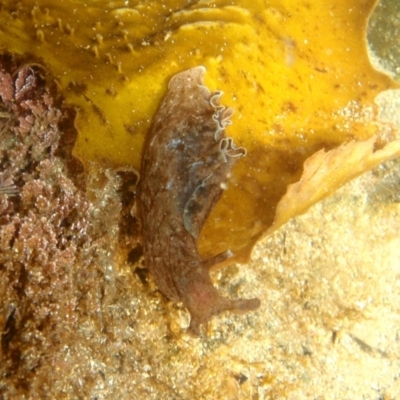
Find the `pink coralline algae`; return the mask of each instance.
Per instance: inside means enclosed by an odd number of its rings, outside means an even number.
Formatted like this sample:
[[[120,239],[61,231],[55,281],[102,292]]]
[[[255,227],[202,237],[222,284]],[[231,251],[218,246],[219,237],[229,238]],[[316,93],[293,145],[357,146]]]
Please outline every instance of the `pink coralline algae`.
[[[19,398],[17,387],[26,382],[43,363],[43,358],[50,350],[55,350],[78,320],[74,311],[79,301],[74,291],[77,274],[74,267],[81,258],[83,250],[92,244],[88,234],[88,214],[90,206],[83,191],[79,189],[81,170],[78,163],[64,157],[71,147],[68,135],[61,136],[59,127],[66,123],[66,116],[63,112],[51,86],[46,84],[44,70],[36,65],[17,66],[11,57],[3,55],[0,59],[0,284],[0,300],[1,358],[0,391],[5,398]],[[12,377],[14,384],[6,381]]]

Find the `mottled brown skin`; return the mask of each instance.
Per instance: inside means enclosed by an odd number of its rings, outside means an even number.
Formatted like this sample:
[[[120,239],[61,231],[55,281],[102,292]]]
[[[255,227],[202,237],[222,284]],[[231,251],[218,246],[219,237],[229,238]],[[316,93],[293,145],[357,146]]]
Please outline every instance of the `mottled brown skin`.
[[[225,126],[229,124],[232,110],[219,105],[220,92],[211,92],[201,83],[205,71],[204,67],[196,67],[175,75],[170,81],[167,93],[155,117],[145,147],[141,169],[138,209],[141,217],[145,260],[160,290],[165,296],[174,301],[182,301],[191,314],[190,330],[196,334],[200,333],[200,324],[206,323],[210,317],[226,310],[243,312],[259,308],[259,299],[239,300],[230,300],[220,296],[214,287],[209,275],[209,268],[228,259],[231,255],[229,250],[211,259],[202,260],[197,250],[197,238],[208,216],[222,194],[224,185],[234,164],[246,151],[242,148],[236,148],[231,139],[225,137]]]

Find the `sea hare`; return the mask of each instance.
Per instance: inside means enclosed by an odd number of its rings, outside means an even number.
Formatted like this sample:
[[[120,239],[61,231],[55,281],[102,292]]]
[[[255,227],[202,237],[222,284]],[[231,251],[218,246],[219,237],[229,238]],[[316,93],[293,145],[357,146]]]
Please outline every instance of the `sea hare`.
[[[155,117],[145,145],[142,161],[138,208],[142,223],[145,260],[161,292],[171,300],[182,301],[191,314],[190,330],[196,334],[200,334],[199,325],[206,322],[212,316],[226,310],[242,312],[257,309],[260,303],[258,299],[242,300],[230,300],[220,296],[210,280],[209,268],[228,259],[233,255],[229,250],[208,259],[201,259],[197,246],[197,240],[204,223],[226,187],[232,168],[241,156],[245,155],[245,149],[236,147],[231,138],[225,137],[225,127],[230,124],[230,118],[234,110],[218,104],[222,93],[218,91],[211,92],[203,84],[204,67],[197,67],[177,74],[170,80],[167,93]]]

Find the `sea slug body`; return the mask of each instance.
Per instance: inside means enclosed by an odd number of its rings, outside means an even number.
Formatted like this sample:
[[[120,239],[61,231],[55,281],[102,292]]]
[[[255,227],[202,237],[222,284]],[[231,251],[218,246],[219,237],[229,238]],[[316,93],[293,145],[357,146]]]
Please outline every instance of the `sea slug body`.
[[[245,312],[258,308],[260,303],[258,299],[231,300],[220,296],[214,287],[209,275],[209,268],[226,260],[233,254],[228,250],[210,259],[202,260],[197,249],[198,236],[209,214],[218,201],[224,189],[231,170],[240,157],[246,154],[245,148],[236,148],[232,139],[225,137],[225,127],[229,125],[233,110],[219,104],[222,91],[210,92],[202,83],[205,67],[199,66],[177,74],[170,80],[167,93],[155,117],[144,149],[139,187],[138,209],[142,224],[143,246],[146,263],[159,289],[165,296],[174,301],[181,301],[191,314],[190,330],[195,334],[200,335],[200,325],[205,323],[214,315],[226,310]]]

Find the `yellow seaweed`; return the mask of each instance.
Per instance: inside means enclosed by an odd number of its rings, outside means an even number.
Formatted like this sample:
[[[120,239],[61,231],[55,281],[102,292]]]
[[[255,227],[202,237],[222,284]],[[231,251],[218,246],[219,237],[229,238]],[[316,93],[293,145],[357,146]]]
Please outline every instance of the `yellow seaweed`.
[[[273,224],[276,208],[287,187],[300,179],[304,161],[322,148],[329,150],[351,141],[367,140],[378,135],[378,148],[394,138],[392,132],[381,134],[381,126],[377,124],[374,97],[383,90],[396,87],[394,81],[371,67],[366,50],[365,33],[368,18],[375,5],[375,0],[300,1],[286,0],[185,1],[181,0],[112,2],[101,0],[89,2],[66,0],[55,3],[51,0],[25,0],[16,4],[13,0],[4,0],[0,7],[0,50],[25,55],[27,59],[44,64],[55,78],[67,102],[79,108],[76,124],[79,133],[75,153],[83,162],[94,161],[116,166],[127,165],[139,168],[143,142],[154,114],[166,90],[168,81],[175,73],[201,64],[207,68],[206,86],[224,91],[223,103],[236,109],[232,124],[227,131],[237,145],[247,147],[247,156],[237,164],[228,189],[206,223],[199,242],[200,253],[207,257],[230,248],[239,259],[245,260],[255,241]],[[390,156],[398,155],[400,145],[394,144]],[[324,195],[334,189],[338,184],[327,182],[328,188]],[[286,213],[276,227],[295,214]],[[351,178],[355,174],[351,171],[341,182]],[[389,156],[383,151],[382,160]]]

